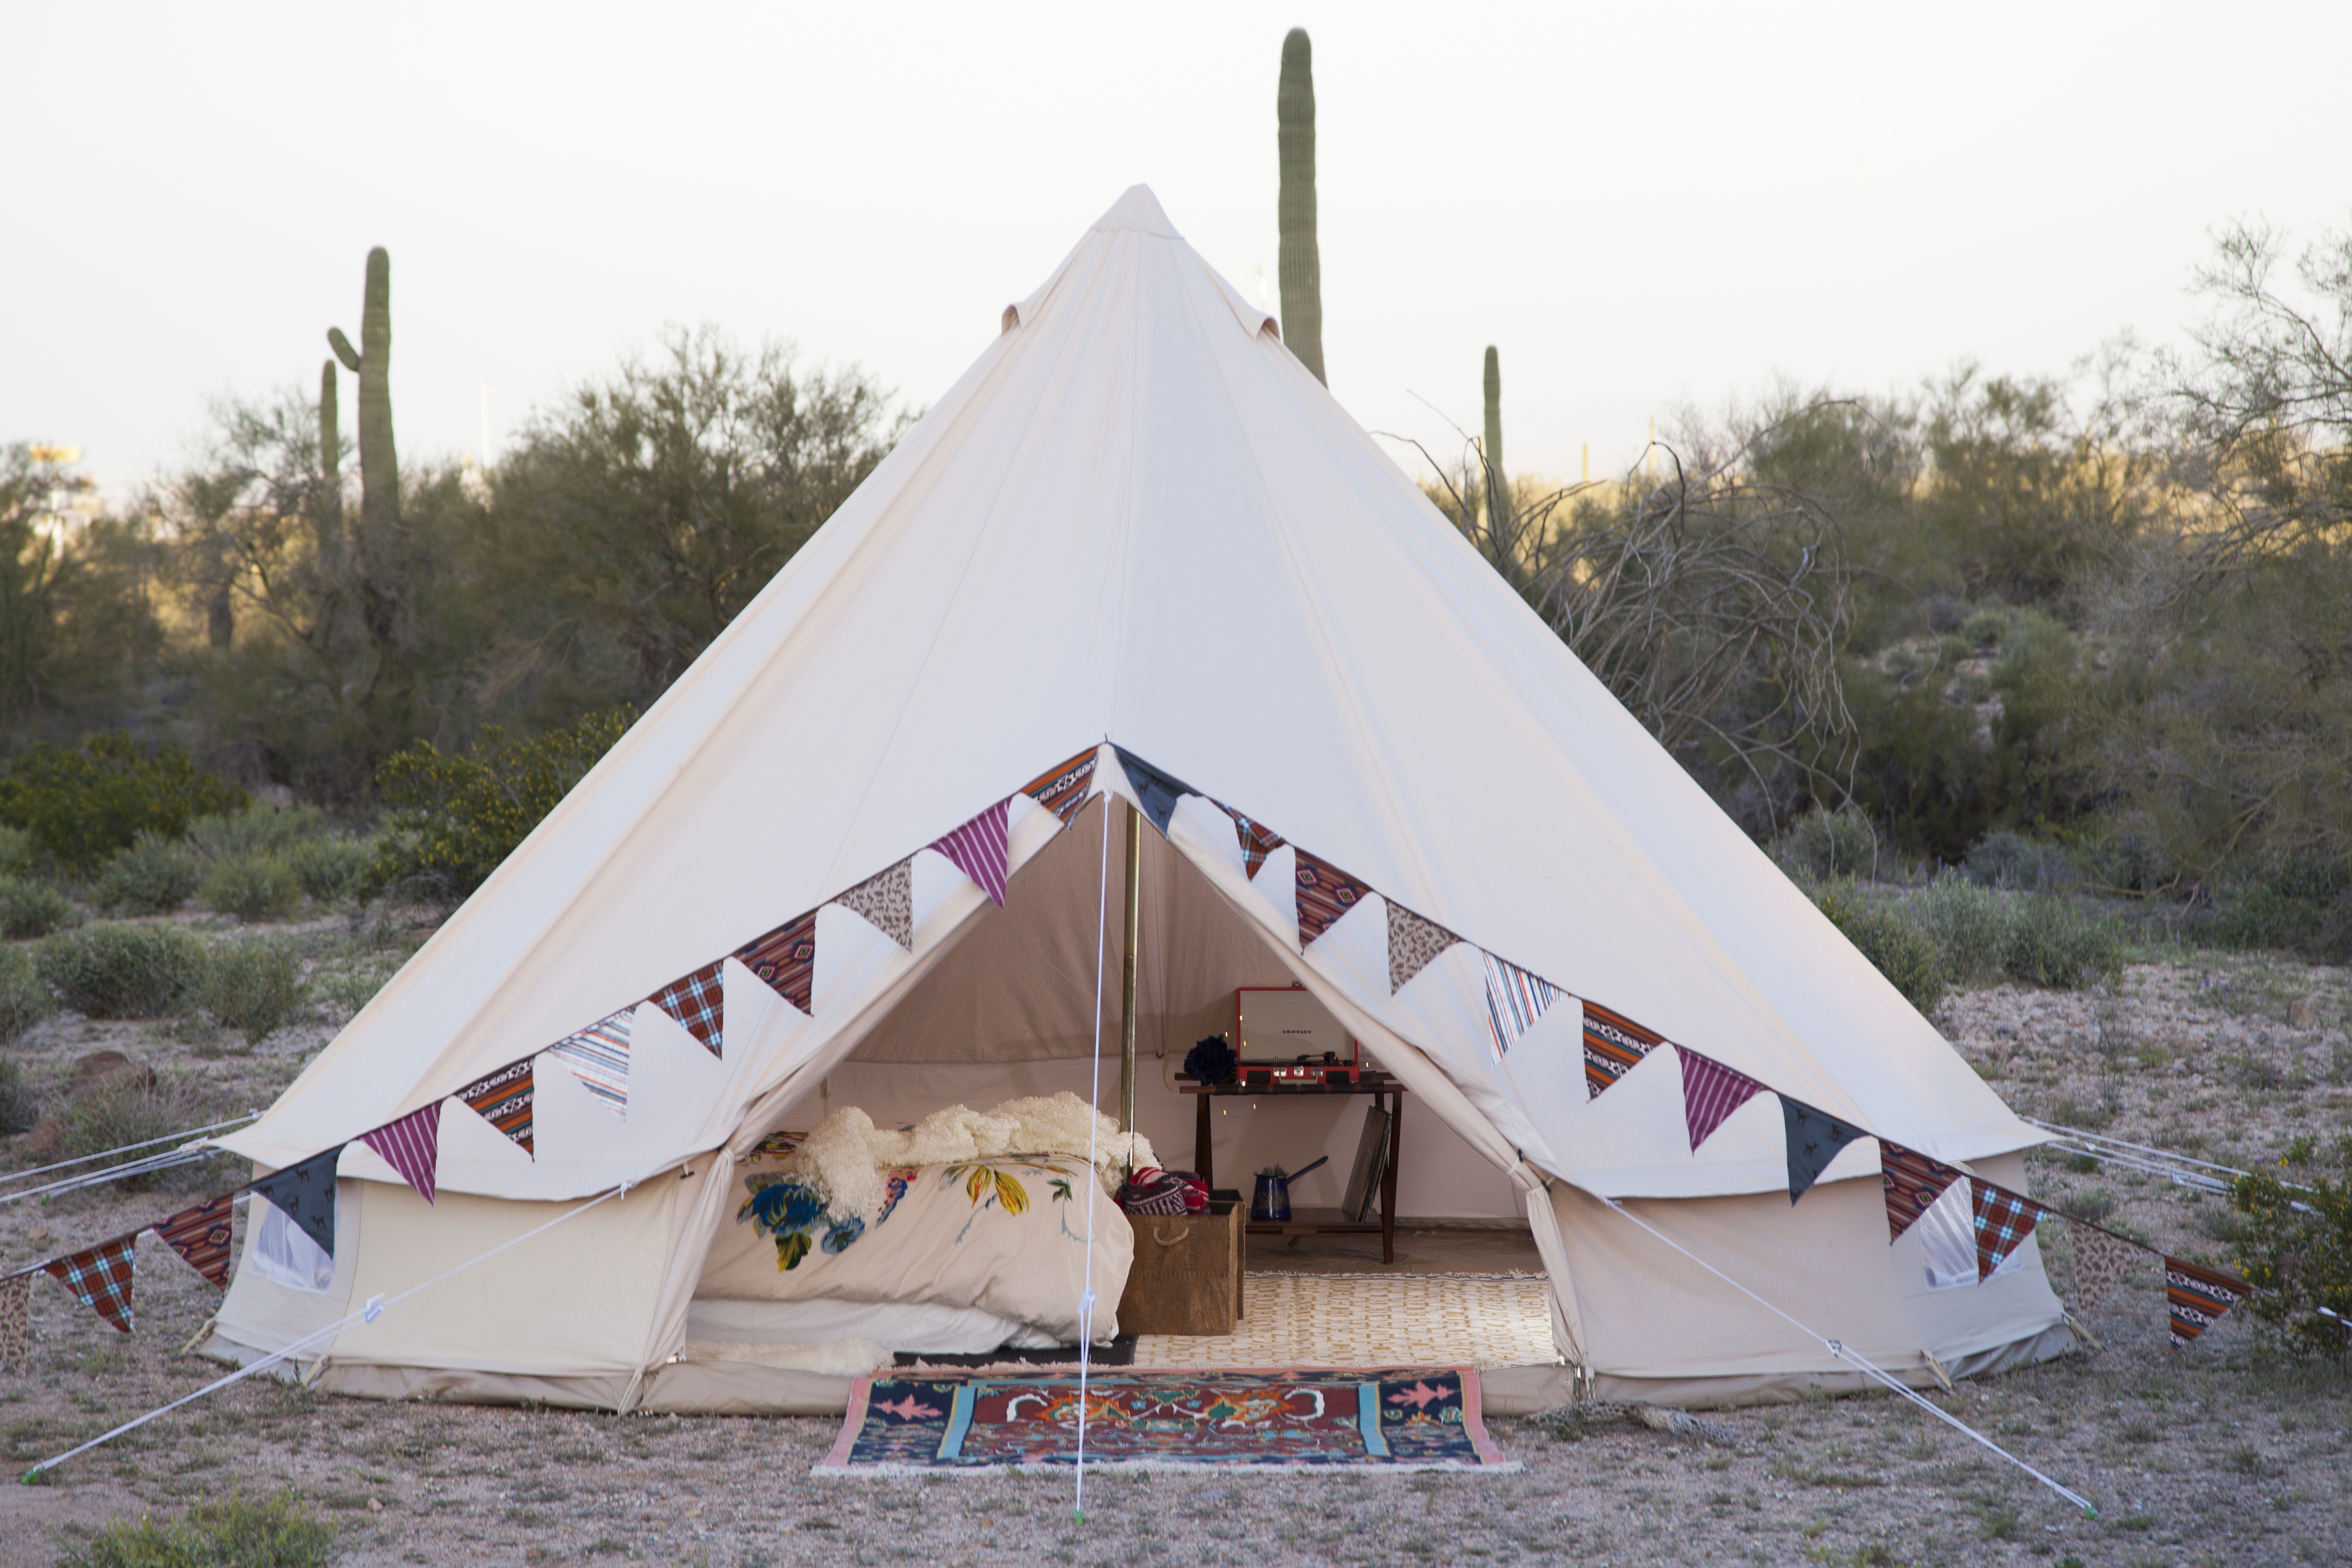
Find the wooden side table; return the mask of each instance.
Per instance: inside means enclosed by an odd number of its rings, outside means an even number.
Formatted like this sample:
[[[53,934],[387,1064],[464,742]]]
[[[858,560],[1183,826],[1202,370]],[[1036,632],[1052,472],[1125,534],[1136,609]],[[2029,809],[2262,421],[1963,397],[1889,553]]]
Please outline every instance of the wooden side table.
[[[1366,1068],[1354,1084],[1297,1084],[1252,1088],[1239,1082],[1206,1085],[1179,1073],[1180,1092],[1197,1097],[1195,1170],[1213,1189],[1214,1186],[1212,1139],[1212,1100],[1219,1097],[1280,1098],[1294,1096],[1368,1095],[1388,1111],[1388,1148],[1381,1186],[1381,1214],[1377,1222],[1353,1220],[1338,1209],[1294,1209],[1294,1219],[1283,1222],[1247,1222],[1246,1233],[1262,1235],[1376,1234],[1382,1236],[1384,1262],[1394,1262],[1394,1236],[1403,1085],[1380,1070]]]

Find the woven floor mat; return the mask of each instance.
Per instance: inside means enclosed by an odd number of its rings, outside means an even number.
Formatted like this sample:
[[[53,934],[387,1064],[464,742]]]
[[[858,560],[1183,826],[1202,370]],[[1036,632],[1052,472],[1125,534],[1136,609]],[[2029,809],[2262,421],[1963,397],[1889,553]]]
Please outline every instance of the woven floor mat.
[[[1132,1364],[1143,1368],[1447,1364],[1488,1367],[1549,1364],[1556,1361],[1544,1279],[1444,1276],[1249,1274],[1244,1284],[1244,1318],[1232,1336],[1140,1336]]]

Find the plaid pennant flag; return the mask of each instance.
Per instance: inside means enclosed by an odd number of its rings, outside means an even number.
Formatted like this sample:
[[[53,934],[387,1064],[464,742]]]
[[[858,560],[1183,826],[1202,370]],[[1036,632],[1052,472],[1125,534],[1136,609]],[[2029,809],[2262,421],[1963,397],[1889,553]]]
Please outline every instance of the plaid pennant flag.
[[[224,1193],[166,1218],[153,1227],[154,1232],[185,1261],[216,1287],[226,1289],[229,1275],[234,1193]]]
[[[1067,826],[1088,797],[1098,758],[1098,747],[1088,747],[1024,785],[1022,791]]]
[[[2251,1291],[2243,1281],[2168,1256],[2164,1260],[2170,1334],[2173,1349],[2183,1349]]]
[[[1491,1036],[1499,1057],[1506,1054],[1564,993],[1549,982],[1482,949]]]
[[[90,1307],[121,1333],[132,1332],[132,1271],[136,1233],[110,1240],[91,1249],[46,1263],[42,1270],[64,1282],[85,1305]]]
[[[1294,845],[1297,863],[1297,889],[1296,906],[1302,952],[1371,892],[1369,885]]]
[[[617,1115],[625,1116],[635,1007],[622,1010],[554,1044],[547,1050],[587,1089]]]
[[[723,960],[715,960],[672,982],[647,999],[688,1030],[713,1056],[721,1056],[722,1036],[721,1027],[723,997],[721,977]]]
[[[779,926],[737,951],[735,956],[752,973],[805,1015],[813,1015],[813,983],[815,946],[816,914],[814,910]]]
[[[2150,1249],[2092,1224],[2068,1217],[2066,1228],[2073,1258],[2074,1308],[2078,1312],[2089,1312],[2102,1303],[2142,1261]]]
[[[1388,923],[1389,971],[1392,996],[1443,954],[1462,940],[1459,936],[1384,896]]]
[[[1681,1065],[1689,1145],[1694,1155],[1730,1114],[1765,1088],[1760,1082],[1677,1043],[1675,1047]]]
[[[1233,808],[1216,802],[1234,823],[1247,878],[1253,881],[1269,855],[1285,842],[1283,839]]]
[[[1115,744],[1113,748],[1145,815],[1164,838],[1175,807],[1183,795],[1200,793],[1180,780],[1145,762]]]
[[[2030,1198],[1972,1176],[1975,1231],[1980,1280],[1989,1279],[2011,1252],[2031,1234],[2041,1218],[2052,1211]]]
[[[534,1137],[535,1081],[532,1058],[527,1057],[474,1082],[457,1092],[456,1098],[535,1158]]]
[[[1784,1113],[1790,1193],[1792,1205],[1801,1197],[1844,1145],[1865,1134],[1863,1130],[1785,1094],[1779,1094]]]
[[[335,1248],[337,1164],[343,1145],[339,1145],[248,1184],[246,1189],[266,1199],[287,1215],[331,1259]]]
[[[903,861],[861,883],[831,901],[858,915],[910,953],[912,949],[911,860]]]
[[[360,1141],[378,1154],[431,1205],[436,1199],[438,1126],[442,1102],[436,1102],[362,1135]]]
[[[1964,1172],[1881,1137],[1882,1176],[1891,1246],[1936,1203]]]
[[[1008,800],[1000,800],[929,846],[944,856],[966,874],[999,908],[1004,904],[1009,863]]]
[[[5,1278],[0,1278],[0,1366],[22,1373],[28,1370],[31,1346],[30,1318],[31,1270]]]
[[[1606,1091],[1641,1061],[1654,1047],[1664,1042],[1664,1037],[1591,1000],[1582,998],[1582,1043],[1589,1102]]]

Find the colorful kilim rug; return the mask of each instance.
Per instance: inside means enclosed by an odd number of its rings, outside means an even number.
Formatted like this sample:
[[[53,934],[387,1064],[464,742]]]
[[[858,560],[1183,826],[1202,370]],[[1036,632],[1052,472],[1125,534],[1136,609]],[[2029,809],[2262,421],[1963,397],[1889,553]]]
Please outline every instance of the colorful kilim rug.
[[[1088,1466],[1135,1469],[1248,1468],[1514,1469],[1482,1426],[1477,1373],[1467,1368],[1288,1369],[1200,1373],[1106,1370],[1088,1380],[1085,1456]],[[931,1473],[1070,1466],[1076,1458],[1080,1386],[1075,1373],[950,1375],[901,1374],[858,1379],[841,1435],[814,1474]]]

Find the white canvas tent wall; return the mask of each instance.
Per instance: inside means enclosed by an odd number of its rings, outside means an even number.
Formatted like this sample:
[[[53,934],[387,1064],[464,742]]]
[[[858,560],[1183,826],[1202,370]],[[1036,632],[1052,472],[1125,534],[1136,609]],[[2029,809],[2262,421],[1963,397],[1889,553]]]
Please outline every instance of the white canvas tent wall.
[[[2027,1128],[1784,879],[1494,574],[1137,186],[1097,223],[959,382],[703,656],[267,1113],[224,1145],[268,1166],[332,1147],[631,1003],[924,846],[1078,748],[1109,739],[1478,945],[1837,1115],[2015,1186]],[[821,911],[813,1018],[728,963],[722,1057],[641,1006],[624,1123],[541,1057],[535,1161],[452,1102],[442,1108],[441,1201],[431,1211],[368,1149],[345,1148],[336,1286],[307,1300],[244,1270],[219,1318],[220,1354],[270,1348],[382,1289],[425,1277],[624,1179],[643,1185],[598,1210],[331,1341],[315,1371],[332,1387],[689,1407],[793,1405],[674,1364],[708,1238],[733,1209],[730,1155],[819,1105],[835,1070],[881,1092],[893,1068],[978,1105],[992,1064],[1011,1093],[1078,1063],[1091,1037],[1098,819],[1063,828],[1024,797],[1012,805],[1013,898],[1001,914],[938,854],[918,853],[912,954],[837,905]],[[1779,1110],[1761,1095],[1690,1155],[1672,1051],[1657,1051],[1599,1102],[1585,1103],[1573,1004],[1558,1006],[1504,1058],[1490,1044],[1476,952],[1460,945],[1391,997],[1381,898],[1370,898],[1300,954],[1284,848],[1250,881],[1225,815],[1189,795],[1154,850],[1148,1014],[1187,1021],[1236,984],[1288,977],[1310,988],[1412,1091],[1410,1116],[1440,1121],[1524,1202],[1551,1278],[1561,1354],[1599,1386],[1704,1399],[1845,1378],[1828,1354],[1596,1204],[1616,1196],[1797,1316],[1914,1377],[2046,1353],[2062,1316],[2029,1241],[2022,1268],[1978,1287],[1928,1294],[1914,1241],[1887,1246],[1871,1140],[1850,1145],[1801,1207],[1789,1207]],[[1097,787],[1129,789],[1107,747]]]

